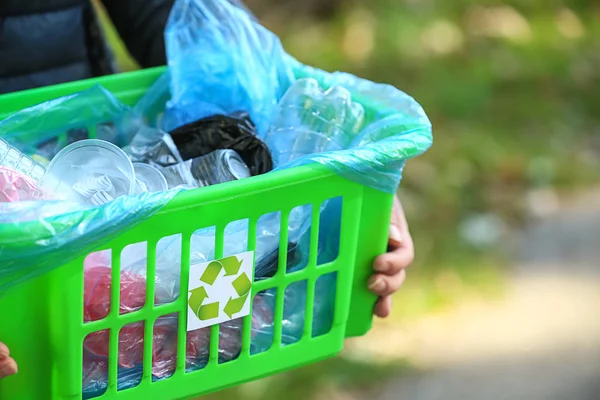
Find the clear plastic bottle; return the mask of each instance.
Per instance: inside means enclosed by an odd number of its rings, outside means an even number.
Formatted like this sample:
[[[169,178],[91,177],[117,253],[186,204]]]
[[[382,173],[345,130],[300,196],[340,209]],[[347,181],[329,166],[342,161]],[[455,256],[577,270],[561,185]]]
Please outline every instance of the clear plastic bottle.
[[[162,171],[168,182],[169,188],[182,187],[203,187],[250,177],[251,174],[249,169],[237,152],[230,149],[221,149],[199,157],[171,166],[164,168]]]
[[[22,173],[24,175],[29,177],[35,181],[39,182],[42,178],[45,172],[45,168],[43,166],[24,154],[14,147],[8,144],[7,142],[0,138],[0,166]]]
[[[335,86],[324,92],[314,78],[307,78],[296,81],[288,90],[279,103],[274,120],[266,137],[266,141],[273,154],[274,162],[276,166],[282,165],[308,154],[344,149],[348,147],[361,128],[364,117],[364,109],[360,104],[352,101],[350,92],[343,87]]]

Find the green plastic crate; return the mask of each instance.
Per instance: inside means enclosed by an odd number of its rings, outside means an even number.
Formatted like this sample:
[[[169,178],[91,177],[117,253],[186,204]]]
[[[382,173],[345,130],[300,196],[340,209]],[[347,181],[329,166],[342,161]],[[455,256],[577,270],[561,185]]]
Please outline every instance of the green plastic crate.
[[[83,340],[89,333],[110,329],[108,390],[99,399],[139,400],[144,399],[170,400],[191,398],[335,356],[342,350],[345,337],[364,335],[370,328],[375,297],[366,290],[374,258],[386,250],[388,228],[393,196],[347,180],[316,164],[291,169],[193,191],[182,192],[156,214],[96,250],[112,249],[113,258],[111,304],[115,304],[105,320],[83,323],[83,262],[86,255],[51,272],[12,288],[0,300],[0,340],[6,343],[19,364],[19,374],[0,382],[0,400],[61,400],[82,399]],[[256,224],[260,216],[281,210],[280,265],[286,265],[287,223],[289,213],[294,207],[312,204],[311,254],[307,268],[289,275],[282,267],[272,279],[253,283],[252,295],[271,288],[277,288],[273,345],[267,352],[250,355],[250,332],[251,316],[245,317],[242,332],[242,351],[238,359],[225,363],[218,363],[218,325],[211,328],[210,360],[206,368],[190,373],[185,372],[187,290],[191,234],[200,228],[216,226],[215,257],[222,257],[224,230],[228,222],[249,219],[249,251],[256,247]],[[42,88],[0,96],[0,119],[31,105],[86,89],[97,83],[112,91],[123,103],[134,104],[165,69],[155,68],[146,70]],[[147,302],[141,310],[119,316],[119,254],[128,244],[148,242],[147,284]],[[154,306],[156,244],[161,238],[176,234],[182,234],[182,294],[175,302],[160,306]],[[145,321],[143,378],[138,387],[117,391],[118,332],[124,326],[137,321]],[[174,376],[152,383],[152,328],[157,317],[178,313],[178,363]],[[316,245],[319,228],[319,207],[325,200],[342,197],[341,233],[339,255],[332,263],[316,266]],[[283,347],[281,343],[283,295],[287,286],[298,281],[307,281],[307,305],[304,335],[299,342]],[[334,323],[329,333],[314,338],[310,335],[315,283],[319,277],[333,272],[337,273]],[[377,106],[359,98],[369,116]]]

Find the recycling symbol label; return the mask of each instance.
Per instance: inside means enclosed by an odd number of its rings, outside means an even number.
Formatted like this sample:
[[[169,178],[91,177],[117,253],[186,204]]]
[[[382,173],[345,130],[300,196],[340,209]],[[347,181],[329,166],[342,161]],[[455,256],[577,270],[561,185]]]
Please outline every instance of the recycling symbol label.
[[[251,251],[200,264],[191,265],[190,270],[188,292],[188,315],[187,332],[218,324],[249,315],[254,266],[254,252]]]

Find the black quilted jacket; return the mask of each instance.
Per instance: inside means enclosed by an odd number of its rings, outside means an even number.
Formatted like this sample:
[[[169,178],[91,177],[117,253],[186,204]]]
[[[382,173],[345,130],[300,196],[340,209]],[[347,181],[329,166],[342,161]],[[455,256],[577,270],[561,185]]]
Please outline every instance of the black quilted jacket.
[[[20,90],[114,73],[116,69],[112,56],[106,45],[90,0],[0,0],[0,94]],[[165,55],[163,31],[174,0],[102,0],[104,5],[130,52],[143,68],[165,64]]]

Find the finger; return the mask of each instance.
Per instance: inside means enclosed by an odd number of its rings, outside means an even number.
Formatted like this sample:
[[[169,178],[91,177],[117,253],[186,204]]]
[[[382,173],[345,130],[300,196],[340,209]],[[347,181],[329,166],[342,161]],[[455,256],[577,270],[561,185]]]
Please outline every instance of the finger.
[[[380,297],[377,302],[375,306],[374,313],[377,317],[382,318],[387,318],[390,314],[391,312],[392,300],[391,296],[386,296],[384,297]]]
[[[2,361],[0,361],[0,379],[16,374],[18,372],[18,368],[16,362],[11,358],[7,358]]]
[[[10,353],[8,348],[4,343],[0,342],[0,361],[1,361],[9,357]]]
[[[373,266],[375,271],[390,276],[396,275],[406,268],[411,265],[414,260],[414,251],[412,247],[402,247],[391,252],[380,255],[376,259]]]
[[[406,271],[402,270],[401,272],[393,276],[389,276],[381,274],[375,274],[370,278],[368,287],[371,292],[380,296],[387,296],[392,294],[396,292],[401,287],[405,280],[406,276]]]

